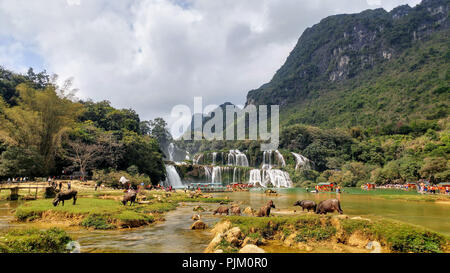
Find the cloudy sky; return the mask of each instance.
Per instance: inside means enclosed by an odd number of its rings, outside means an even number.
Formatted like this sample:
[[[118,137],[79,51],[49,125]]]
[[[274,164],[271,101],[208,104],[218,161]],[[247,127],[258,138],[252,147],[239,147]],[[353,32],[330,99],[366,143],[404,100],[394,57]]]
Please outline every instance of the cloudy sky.
[[[192,107],[194,96],[202,96],[204,104],[219,104],[228,101],[238,104],[244,104],[247,92],[270,80],[274,73],[283,63],[303,31],[327,16],[342,13],[355,13],[366,9],[382,7],[389,10],[401,4],[417,5],[421,0],[122,0],[118,1],[102,0],[0,0],[0,66],[19,72],[25,72],[29,66],[38,71],[45,69],[50,73],[57,73],[61,79],[74,78],[74,86],[80,90],[77,96],[83,99],[108,100],[116,107],[135,109],[145,121],[160,116],[168,120],[172,107],[178,104],[185,104]]]

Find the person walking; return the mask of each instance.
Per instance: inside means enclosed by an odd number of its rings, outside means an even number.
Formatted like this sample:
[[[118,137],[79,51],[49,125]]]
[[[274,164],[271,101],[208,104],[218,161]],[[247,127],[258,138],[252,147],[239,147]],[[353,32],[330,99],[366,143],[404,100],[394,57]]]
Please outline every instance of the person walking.
[[[67,187],[68,185],[68,190],[72,189],[71,188],[71,182],[68,182]]]
[[[61,192],[62,188],[62,182],[60,182],[59,185],[59,189]]]

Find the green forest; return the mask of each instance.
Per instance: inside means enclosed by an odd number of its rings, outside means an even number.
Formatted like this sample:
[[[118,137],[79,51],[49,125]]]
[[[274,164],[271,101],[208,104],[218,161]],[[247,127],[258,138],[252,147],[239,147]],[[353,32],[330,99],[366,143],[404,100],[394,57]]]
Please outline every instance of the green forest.
[[[125,174],[133,181],[156,184],[165,178],[163,155],[156,137],[152,133],[158,132],[158,121],[141,121],[137,113],[130,109],[116,109],[107,101],[96,102],[76,100],[70,82],[66,81],[63,86],[57,86],[54,76],[49,75],[44,71],[36,74],[31,68],[26,75],[19,74],[0,68],[0,179],[23,177],[34,178],[59,175],[66,173],[79,172],[80,176],[93,175],[97,180],[112,183],[118,183],[118,179],[107,179]]]

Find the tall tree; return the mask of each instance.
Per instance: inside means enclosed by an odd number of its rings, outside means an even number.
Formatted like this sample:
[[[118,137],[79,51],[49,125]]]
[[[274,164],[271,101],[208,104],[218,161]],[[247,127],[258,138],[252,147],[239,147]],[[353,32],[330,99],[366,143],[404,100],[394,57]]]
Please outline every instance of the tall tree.
[[[0,139],[9,145],[36,150],[43,160],[43,164],[46,174],[50,173],[54,165],[54,159],[56,154],[60,152],[62,137],[74,126],[76,118],[81,110],[81,106],[63,95],[65,92],[59,92],[56,86],[50,85],[42,90],[37,90],[26,84],[22,84],[17,87],[19,94],[18,105],[13,107],[8,107],[4,101],[0,101]]]
[[[69,147],[68,153],[66,156],[72,163],[74,168],[79,168],[82,175],[83,181],[87,173],[87,172],[93,168],[95,163],[101,158],[101,153],[102,151],[101,146],[94,144],[88,144],[83,142],[79,141],[72,141],[68,143]]]

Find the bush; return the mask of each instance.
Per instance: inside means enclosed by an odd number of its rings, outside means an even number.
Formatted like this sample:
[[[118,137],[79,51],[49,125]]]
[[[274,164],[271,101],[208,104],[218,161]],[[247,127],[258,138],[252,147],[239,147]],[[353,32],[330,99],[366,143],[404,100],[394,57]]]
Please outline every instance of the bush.
[[[103,215],[95,214],[89,214],[81,223],[82,226],[89,228],[89,227],[93,227],[94,229],[98,229],[103,230],[112,229],[116,228],[116,226],[110,223],[110,221],[107,216]]]

